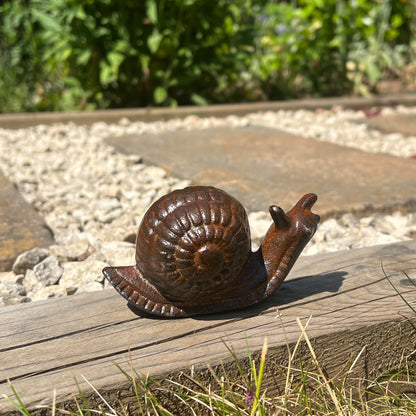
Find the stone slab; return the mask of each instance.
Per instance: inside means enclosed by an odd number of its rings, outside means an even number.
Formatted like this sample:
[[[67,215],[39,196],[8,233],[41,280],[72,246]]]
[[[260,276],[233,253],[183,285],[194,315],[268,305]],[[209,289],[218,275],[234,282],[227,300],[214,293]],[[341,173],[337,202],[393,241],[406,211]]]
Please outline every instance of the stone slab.
[[[379,116],[367,119],[367,124],[371,127],[379,130],[383,132],[388,134],[393,133],[400,133],[407,138],[411,136],[416,137],[416,114],[393,114],[391,115]]]
[[[11,270],[13,262],[20,253],[35,247],[41,247],[48,246],[54,243],[52,236],[43,219],[35,209],[29,204],[24,199],[11,182],[0,172],[0,271],[7,271]]]
[[[319,200],[314,210],[325,217],[338,216],[346,212],[364,215],[375,211],[384,212],[400,209],[407,212],[416,209],[416,161],[378,154],[370,154],[333,144],[306,139],[289,133],[259,126],[248,127],[226,128],[222,127],[203,130],[179,131],[159,134],[131,135],[106,139],[116,149],[128,154],[140,154],[145,162],[161,166],[174,176],[190,179],[194,184],[218,186],[235,196],[251,211],[265,211],[271,203],[278,204],[287,211],[304,193],[313,192],[318,194]]]

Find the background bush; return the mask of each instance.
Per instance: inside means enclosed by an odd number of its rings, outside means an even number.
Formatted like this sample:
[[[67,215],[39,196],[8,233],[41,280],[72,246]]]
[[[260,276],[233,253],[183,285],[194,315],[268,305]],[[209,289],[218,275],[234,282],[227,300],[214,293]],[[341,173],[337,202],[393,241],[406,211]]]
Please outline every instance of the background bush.
[[[92,0],[6,0],[0,7],[0,112],[85,109],[158,105],[168,106],[291,98],[305,95],[324,96],[355,92],[361,94],[376,92],[379,81],[388,76],[400,77],[405,68],[416,65],[416,7],[412,0],[302,0],[289,2],[258,0]]]

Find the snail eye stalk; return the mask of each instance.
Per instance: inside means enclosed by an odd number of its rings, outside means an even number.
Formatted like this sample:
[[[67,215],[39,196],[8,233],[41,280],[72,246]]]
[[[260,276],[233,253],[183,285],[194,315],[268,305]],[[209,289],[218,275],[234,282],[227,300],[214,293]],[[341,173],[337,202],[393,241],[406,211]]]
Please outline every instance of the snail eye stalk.
[[[290,220],[288,216],[285,213],[282,208],[281,208],[277,206],[273,205],[269,207],[269,211],[272,217],[273,221],[278,229],[283,229],[289,226],[290,224]]]

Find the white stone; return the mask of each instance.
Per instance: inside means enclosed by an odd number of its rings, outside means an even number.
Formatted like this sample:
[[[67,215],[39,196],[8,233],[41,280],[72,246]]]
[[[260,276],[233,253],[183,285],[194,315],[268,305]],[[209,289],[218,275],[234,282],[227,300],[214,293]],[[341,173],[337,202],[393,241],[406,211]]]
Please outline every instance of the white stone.
[[[16,297],[25,296],[27,292],[23,285],[17,284],[16,282],[12,281],[6,281],[4,282],[0,282],[0,297],[10,296],[11,297]]]
[[[63,264],[64,270],[62,277],[59,282],[60,285],[66,288],[79,287],[87,282],[97,282],[101,284],[105,278],[102,273],[102,269],[109,265],[106,263],[101,261],[88,259],[81,262],[71,262]]]
[[[63,272],[63,269],[60,267],[58,258],[55,256],[48,256],[41,262],[34,266],[33,270],[39,282],[40,282],[46,286],[53,285],[57,283]]]
[[[269,228],[272,223],[272,221],[269,213],[263,212],[253,212],[248,214],[251,235],[252,247],[253,251],[257,249],[260,245]]]
[[[73,234],[69,241],[63,245],[54,245],[49,247],[50,253],[60,259],[64,261],[80,261],[86,259],[93,251],[87,236],[78,234]]]
[[[87,292],[98,291],[103,290],[104,288],[103,284],[100,283],[96,281],[88,281],[86,282],[81,282],[76,292],[77,293]]]
[[[39,281],[34,271],[30,269],[27,269],[25,273],[22,283],[28,293],[29,292],[35,291],[45,286],[42,282]]]
[[[11,271],[6,271],[8,272],[0,272],[0,285],[1,283],[12,282],[16,282],[17,278],[16,280],[17,277],[15,273]],[[19,276],[21,276],[20,274]]]
[[[123,210],[121,206],[119,206],[119,207],[113,210],[106,212],[100,212],[98,211],[96,215],[96,219],[100,222],[106,224],[106,223],[110,223],[119,218],[123,215]]]
[[[15,261],[13,265],[12,269],[15,274],[20,274],[24,273],[28,269],[33,269],[34,266],[39,263],[49,255],[49,248],[39,248],[37,247],[23,253],[18,256]]]
[[[62,297],[67,295],[65,288],[59,285],[52,285],[50,286],[44,287],[37,289],[39,290],[33,291],[28,293],[28,297],[33,301],[42,300],[49,298],[60,297]]]
[[[107,242],[102,245],[101,251],[104,255],[106,259],[106,263],[111,266],[130,265],[135,264],[135,244],[130,243],[122,241],[113,241],[111,242]]]

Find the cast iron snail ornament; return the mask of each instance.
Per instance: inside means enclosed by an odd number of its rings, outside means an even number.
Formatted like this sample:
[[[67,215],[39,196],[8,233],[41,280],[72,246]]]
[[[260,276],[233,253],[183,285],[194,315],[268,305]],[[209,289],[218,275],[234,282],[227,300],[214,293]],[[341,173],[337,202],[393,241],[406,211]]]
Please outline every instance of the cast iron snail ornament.
[[[176,190],[162,197],[151,206],[143,217],[136,238],[136,264],[132,266],[106,267],[102,272],[119,293],[132,305],[148,313],[168,317],[180,317],[221,312],[246,307],[259,302],[271,295],[282,283],[301,252],[316,230],[320,217],[310,211],[318,197],[314,194],[306,194],[286,215],[280,207],[272,205],[269,209],[273,222],[257,252],[251,252],[250,232],[247,215],[242,205],[234,198],[222,190],[209,186],[194,186]]]

